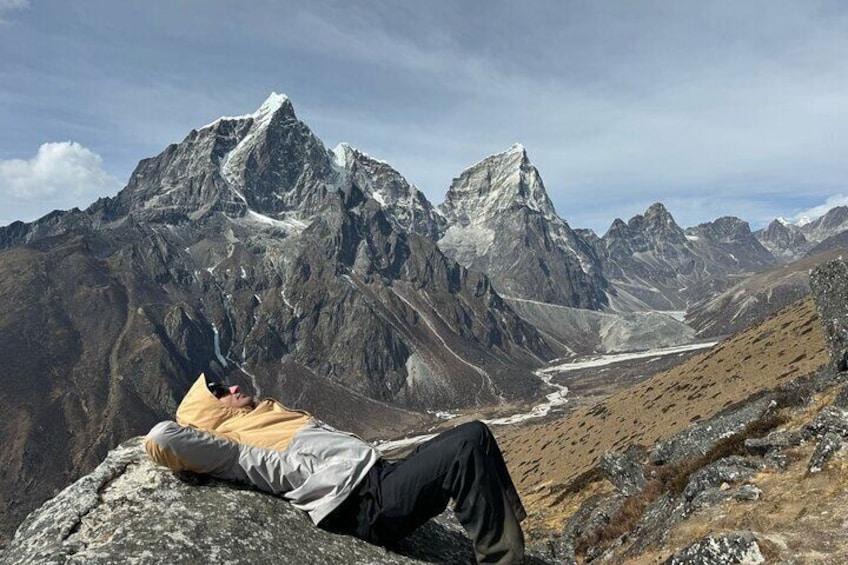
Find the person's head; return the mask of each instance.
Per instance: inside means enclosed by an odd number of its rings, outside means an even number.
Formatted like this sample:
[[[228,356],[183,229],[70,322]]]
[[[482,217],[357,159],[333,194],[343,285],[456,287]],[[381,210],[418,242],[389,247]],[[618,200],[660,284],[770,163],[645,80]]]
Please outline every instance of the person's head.
[[[253,397],[242,393],[237,385],[228,385],[217,383],[211,383],[207,385],[211,393],[223,404],[228,407],[235,408],[244,408],[253,407],[255,403]]]

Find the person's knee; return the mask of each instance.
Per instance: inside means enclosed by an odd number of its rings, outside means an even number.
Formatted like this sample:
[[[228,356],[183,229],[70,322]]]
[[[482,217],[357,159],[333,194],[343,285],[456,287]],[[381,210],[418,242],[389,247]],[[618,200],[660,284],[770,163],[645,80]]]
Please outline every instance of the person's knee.
[[[486,424],[478,420],[474,420],[461,425],[464,429],[468,435],[479,437],[489,437],[492,435],[490,430]]]

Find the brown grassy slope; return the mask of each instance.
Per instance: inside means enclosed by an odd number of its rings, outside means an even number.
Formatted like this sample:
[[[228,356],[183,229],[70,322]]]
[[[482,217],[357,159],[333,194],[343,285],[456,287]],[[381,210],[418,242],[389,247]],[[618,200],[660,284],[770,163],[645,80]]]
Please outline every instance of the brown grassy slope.
[[[707,418],[759,391],[770,389],[811,373],[827,361],[827,352],[820,323],[811,298],[791,305],[766,321],[740,333],[678,366],[621,391],[594,405],[578,409],[557,421],[510,430],[499,439],[516,483],[531,516],[528,529],[556,530],[560,528],[574,507],[573,500],[556,501],[558,493],[578,476],[592,469],[606,451],[622,451],[630,444],[650,446],[681,431],[695,421]],[[582,496],[578,488],[574,496]]]

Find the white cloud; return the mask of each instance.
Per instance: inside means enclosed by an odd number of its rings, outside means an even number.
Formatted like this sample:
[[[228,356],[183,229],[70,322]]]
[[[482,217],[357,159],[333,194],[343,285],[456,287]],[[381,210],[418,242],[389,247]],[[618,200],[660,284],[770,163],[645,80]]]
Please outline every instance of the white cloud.
[[[802,211],[795,215],[792,219],[794,222],[803,224],[821,217],[831,209],[838,206],[848,206],[848,195],[841,194],[837,194],[827,198],[823,204]]]
[[[78,203],[85,197],[92,197],[116,190],[120,184],[119,180],[104,171],[102,167],[102,157],[74,141],[43,143],[34,158],[28,160],[20,159],[0,160],[0,195],[18,201],[30,201],[45,200]]]
[[[3,17],[4,14],[15,10],[25,9],[29,7],[30,3],[29,0],[0,0],[0,24],[6,23]]]
[[[27,8],[30,4],[29,0],[0,0],[0,12],[10,10]]]

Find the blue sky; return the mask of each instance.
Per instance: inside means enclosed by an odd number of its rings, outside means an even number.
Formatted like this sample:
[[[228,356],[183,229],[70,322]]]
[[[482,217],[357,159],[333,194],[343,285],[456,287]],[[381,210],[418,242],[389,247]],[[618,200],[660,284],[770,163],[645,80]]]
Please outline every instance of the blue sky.
[[[842,1],[531,1],[524,2],[431,0],[427,2],[373,1],[92,1],[0,0],[0,225],[16,219],[32,220],[56,208],[84,207],[99,196],[116,194],[140,159],[152,156],[218,116],[251,113],[273,90],[289,95],[299,116],[330,147],[344,141],[393,165],[438,204],[454,177],[481,158],[522,142],[539,170],[559,214],[575,227],[590,227],[602,234],[615,217],[629,218],[656,201],[663,201],[681,225],[689,226],[724,215],[738,215],[758,228],[775,216],[795,217],[848,201],[848,5]]]

